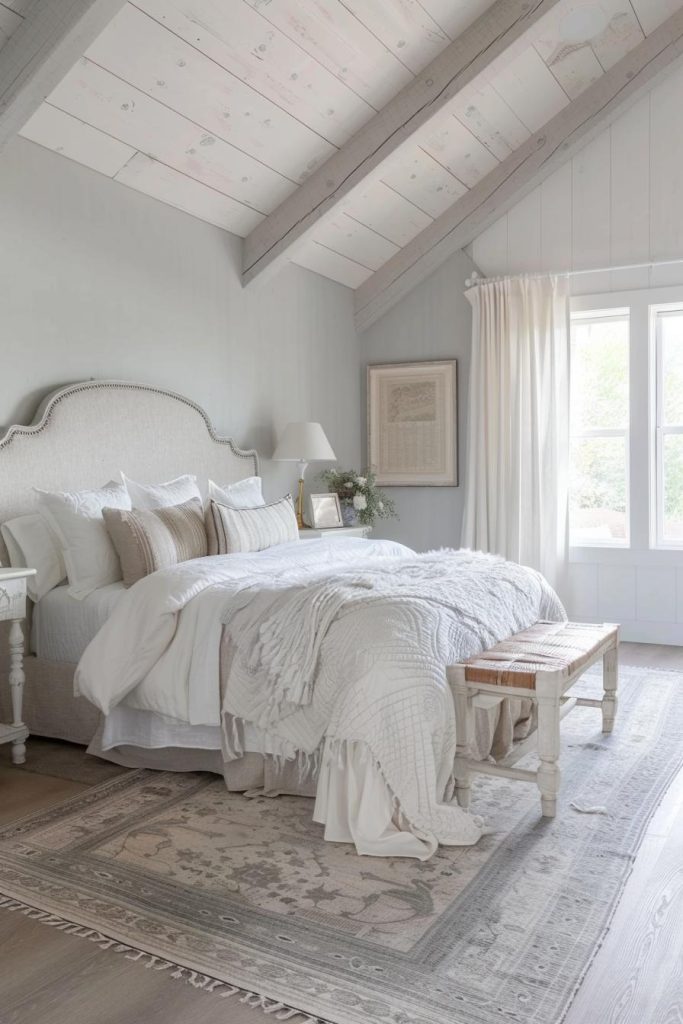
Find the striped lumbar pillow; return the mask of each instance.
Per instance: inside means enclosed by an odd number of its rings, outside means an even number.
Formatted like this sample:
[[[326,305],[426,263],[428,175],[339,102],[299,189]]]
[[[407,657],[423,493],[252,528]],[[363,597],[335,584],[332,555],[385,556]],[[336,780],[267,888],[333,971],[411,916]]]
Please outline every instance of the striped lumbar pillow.
[[[259,551],[275,545],[298,540],[299,535],[292,497],[288,495],[277,501],[257,507],[239,509],[210,500],[208,514],[211,521],[211,527],[208,532],[215,536],[217,554],[227,554]]]
[[[105,507],[102,514],[110,537],[121,562],[124,584],[128,586],[159,569],[168,567],[187,560],[207,555],[208,546],[201,499],[192,499],[180,505],[152,509],[123,510]]]

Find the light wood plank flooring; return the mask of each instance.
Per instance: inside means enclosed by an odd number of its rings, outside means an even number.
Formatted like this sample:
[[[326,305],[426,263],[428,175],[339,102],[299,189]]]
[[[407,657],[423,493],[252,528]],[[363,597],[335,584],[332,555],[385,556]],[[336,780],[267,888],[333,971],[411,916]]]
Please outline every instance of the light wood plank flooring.
[[[67,935],[16,914],[0,911],[0,1021],[4,1024],[190,1024],[263,1024],[271,1018],[239,1002],[238,998],[219,999],[100,949],[79,938]],[[585,979],[564,1024],[683,1024],[683,772],[675,781],[651,823],[610,930]],[[75,770],[67,770],[68,752],[53,750],[46,743],[32,765],[40,771],[11,768],[7,749],[0,749],[0,823],[68,798],[117,770],[76,753]],[[622,644],[621,663],[683,670],[683,648]],[[59,762],[62,777],[50,776],[50,765]]]

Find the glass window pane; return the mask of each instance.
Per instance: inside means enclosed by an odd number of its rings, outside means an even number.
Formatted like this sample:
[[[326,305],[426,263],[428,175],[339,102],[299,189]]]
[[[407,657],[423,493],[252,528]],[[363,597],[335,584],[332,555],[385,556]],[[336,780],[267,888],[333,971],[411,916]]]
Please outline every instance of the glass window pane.
[[[683,434],[670,434],[663,437],[663,534],[665,540],[683,544]]]
[[[663,425],[683,425],[683,310],[679,313],[659,314],[660,334],[662,349]]]
[[[571,369],[571,429],[574,434],[596,429],[627,429],[629,414],[629,317],[624,317],[586,321],[575,317],[572,322]]]
[[[622,437],[602,437],[573,439],[571,454],[570,511],[570,531],[571,543],[575,545],[598,543],[627,543],[627,479],[626,438]]]

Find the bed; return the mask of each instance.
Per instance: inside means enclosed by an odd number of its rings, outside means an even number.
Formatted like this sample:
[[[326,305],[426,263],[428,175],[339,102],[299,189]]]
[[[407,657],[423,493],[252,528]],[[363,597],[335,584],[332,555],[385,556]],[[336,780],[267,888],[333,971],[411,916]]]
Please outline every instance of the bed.
[[[31,733],[87,744],[92,753],[129,766],[218,772],[231,790],[315,795],[314,815],[330,840],[354,842],[359,853],[429,857],[440,843],[473,843],[480,837],[484,823],[456,807],[451,783],[456,721],[443,667],[540,618],[563,618],[563,609],[549,586],[532,571],[470,552],[419,555],[389,541],[320,540],[284,545],[257,554],[200,558],[144,578],[128,590],[116,582],[76,602],[63,586],[54,588],[34,608],[26,660],[25,719]],[[32,427],[13,427],[0,442],[0,523],[36,508],[33,486],[55,491],[98,487],[121,471],[154,484],[190,471],[202,480],[239,481],[259,471],[257,455],[216,434],[202,409],[186,398],[153,386],[118,381],[92,381],[64,387],[44,400]],[[479,757],[506,753],[513,737],[531,728],[530,711],[522,702],[491,702],[476,709]],[[6,712],[6,693],[1,692],[0,715]],[[8,556],[0,540],[0,562]],[[272,632],[270,653],[264,638]]]

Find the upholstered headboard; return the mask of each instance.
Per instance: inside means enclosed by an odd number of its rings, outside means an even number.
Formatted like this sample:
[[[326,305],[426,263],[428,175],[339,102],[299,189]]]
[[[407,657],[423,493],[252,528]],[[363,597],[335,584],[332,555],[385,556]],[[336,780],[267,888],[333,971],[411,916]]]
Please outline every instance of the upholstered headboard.
[[[101,486],[112,478],[119,479],[119,470],[142,482],[158,483],[187,472],[197,474],[200,484],[210,476],[219,483],[231,483],[259,472],[256,452],[239,449],[231,439],[217,436],[204,410],[189,399],[157,387],[125,381],[89,381],[63,387],[44,399],[31,426],[12,426],[0,441],[0,523],[34,509],[36,502],[34,486],[49,490],[73,490]],[[0,562],[7,564],[7,553],[0,538]]]

